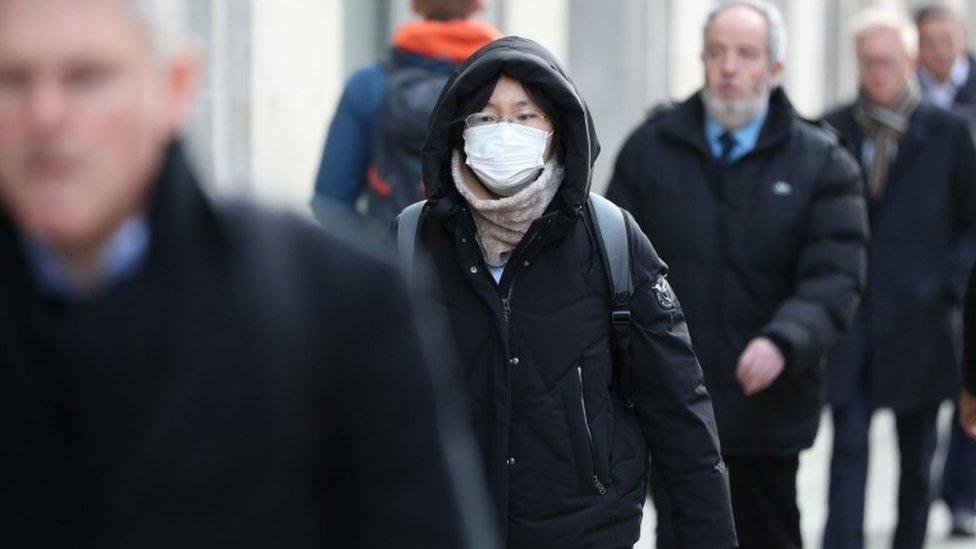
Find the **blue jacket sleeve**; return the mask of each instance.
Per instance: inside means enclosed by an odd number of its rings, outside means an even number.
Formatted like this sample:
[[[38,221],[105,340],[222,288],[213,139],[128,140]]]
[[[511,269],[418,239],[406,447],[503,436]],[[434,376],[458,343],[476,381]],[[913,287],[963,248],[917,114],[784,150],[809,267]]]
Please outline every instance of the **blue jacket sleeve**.
[[[325,145],[315,184],[315,199],[323,198],[341,206],[353,208],[366,183],[366,172],[372,160],[373,149],[378,130],[387,78],[385,71],[378,63],[358,71],[349,81],[344,90],[328,131]]]

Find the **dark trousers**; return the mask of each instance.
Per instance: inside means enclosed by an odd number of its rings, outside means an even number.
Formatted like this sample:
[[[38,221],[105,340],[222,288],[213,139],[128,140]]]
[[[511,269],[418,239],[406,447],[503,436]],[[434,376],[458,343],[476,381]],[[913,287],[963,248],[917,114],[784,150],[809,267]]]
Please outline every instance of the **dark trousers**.
[[[976,513],[976,439],[969,438],[959,426],[958,417],[958,409],[956,409],[952,421],[949,447],[943,471],[941,489],[942,498],[953,512],[960,512]]]
[[[796,500],[796,479],[799,461],[798,456],[784,457],[762,456],[728,456],[723,457],[728,470],[734,518],[740,549],[798,549],[802,547],[800,528],[800,515]],[[676,545],[670,519],[670,508],[659,476],[652,471],[651,486],[658,517],[657,530],[657,549],[676,549]]]
[[[865,398],[860,398],[833,409],[834,441],[830,472],[828,517],[823,542],[824,549],[862,548],[866,483],[868,470],[870,420],[874,411]],[[931,466],[936,444],[936,430],[938,404],[917,411],[909,412],[895,412],[900,461],[900,474],[898,492],[898,521],[893,544],[894,549],[922,549],[924,542],[931,499]]]

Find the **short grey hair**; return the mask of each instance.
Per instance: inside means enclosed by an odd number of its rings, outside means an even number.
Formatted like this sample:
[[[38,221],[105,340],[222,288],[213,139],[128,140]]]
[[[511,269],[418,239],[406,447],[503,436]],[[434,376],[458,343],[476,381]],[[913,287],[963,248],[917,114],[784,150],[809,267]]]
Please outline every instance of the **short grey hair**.
[[[776,62],[786,63],[788,39],[787,32],[782,13],[776,5],[764,0],[728,0],[720,3],[710,10],[703,28],[704,43],[707,43],[709,29],[716,18],[722,13],[734,7],[742,6],[752,9],[765,19],[767,30],[767,52],[770,65]]]
[[[902,12],[897,10],[874,7],[870,7],[859,11],[850,21],[850,35],[855,42],[865,36],[884,30],[893,31],[897,33],[906,53],[912,56],[916,55],[918,50],[918,32],[911,20]]]
[[[124,0],[125,7],[133,17],[147,32],[150,47],[154,54],[160,57],[168,57],[178,52],[188,44],[186,28],[187,15],[186,8],[186,0]]]

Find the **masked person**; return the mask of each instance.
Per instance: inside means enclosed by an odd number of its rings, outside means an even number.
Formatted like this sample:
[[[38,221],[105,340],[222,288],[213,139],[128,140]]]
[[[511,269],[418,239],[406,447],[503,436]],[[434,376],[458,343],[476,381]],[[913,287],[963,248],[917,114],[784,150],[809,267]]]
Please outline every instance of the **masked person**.
[[[681,548],[736,548],[726,476],[709,399],[678,302],[664,278],[668,269],[627,214],[624,234],[635,291],[622,305],[629,310],[629,342],[612,359],[611,292],[601,242],[610,236],[598,233],[588,195],[592,166],[599,149],[591,117],[579,90],[549,51],[528,39],[508,37],[493,42],[470,57],[446,85],[432,116],[422,164],[428,199],[416,234],[406,228],[407,210],[399,218],[398,238],[416,236],[417,247],[429,255],[436,281],[436,301],[443,304],[454,332],[489,486],[509,549],[629,548],[638,540],[649,451],[675,501],[673,518]],[[626,366],[629,392],[618,377]]]

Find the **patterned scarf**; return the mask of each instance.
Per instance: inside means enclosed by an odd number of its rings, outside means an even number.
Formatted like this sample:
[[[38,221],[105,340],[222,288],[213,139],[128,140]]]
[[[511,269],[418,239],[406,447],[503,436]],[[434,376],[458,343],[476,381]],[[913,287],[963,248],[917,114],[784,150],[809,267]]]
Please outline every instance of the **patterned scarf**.
[[[543,214],[558,190],[563,178],[564,169],[553,154],[536,180],[514,195],[507,197],[497,197],[488,191],[472,173],[464,168],[461,153],[458,149],[452,156],[452,175],[457,189],[470,206],[477,231],[477,237],[487,264],[492,267],[500,267],[505,265],[511,252],[519,243],[532,223]]]
[[[915,77],[911,75],[904,91],[891,108],[884,107],[871,102],[862,91],[855,102],[853,113],[855,120],[859,126],[863,136],[874,144],[874,155],[871,166],[868,167],[867,182],[868,191],[873,198],[879,199],[883,196],[890,166],[897,153],[898,142],[904,135],[908,128],[910,117],[921,101],[921,93],[919,85]]]

